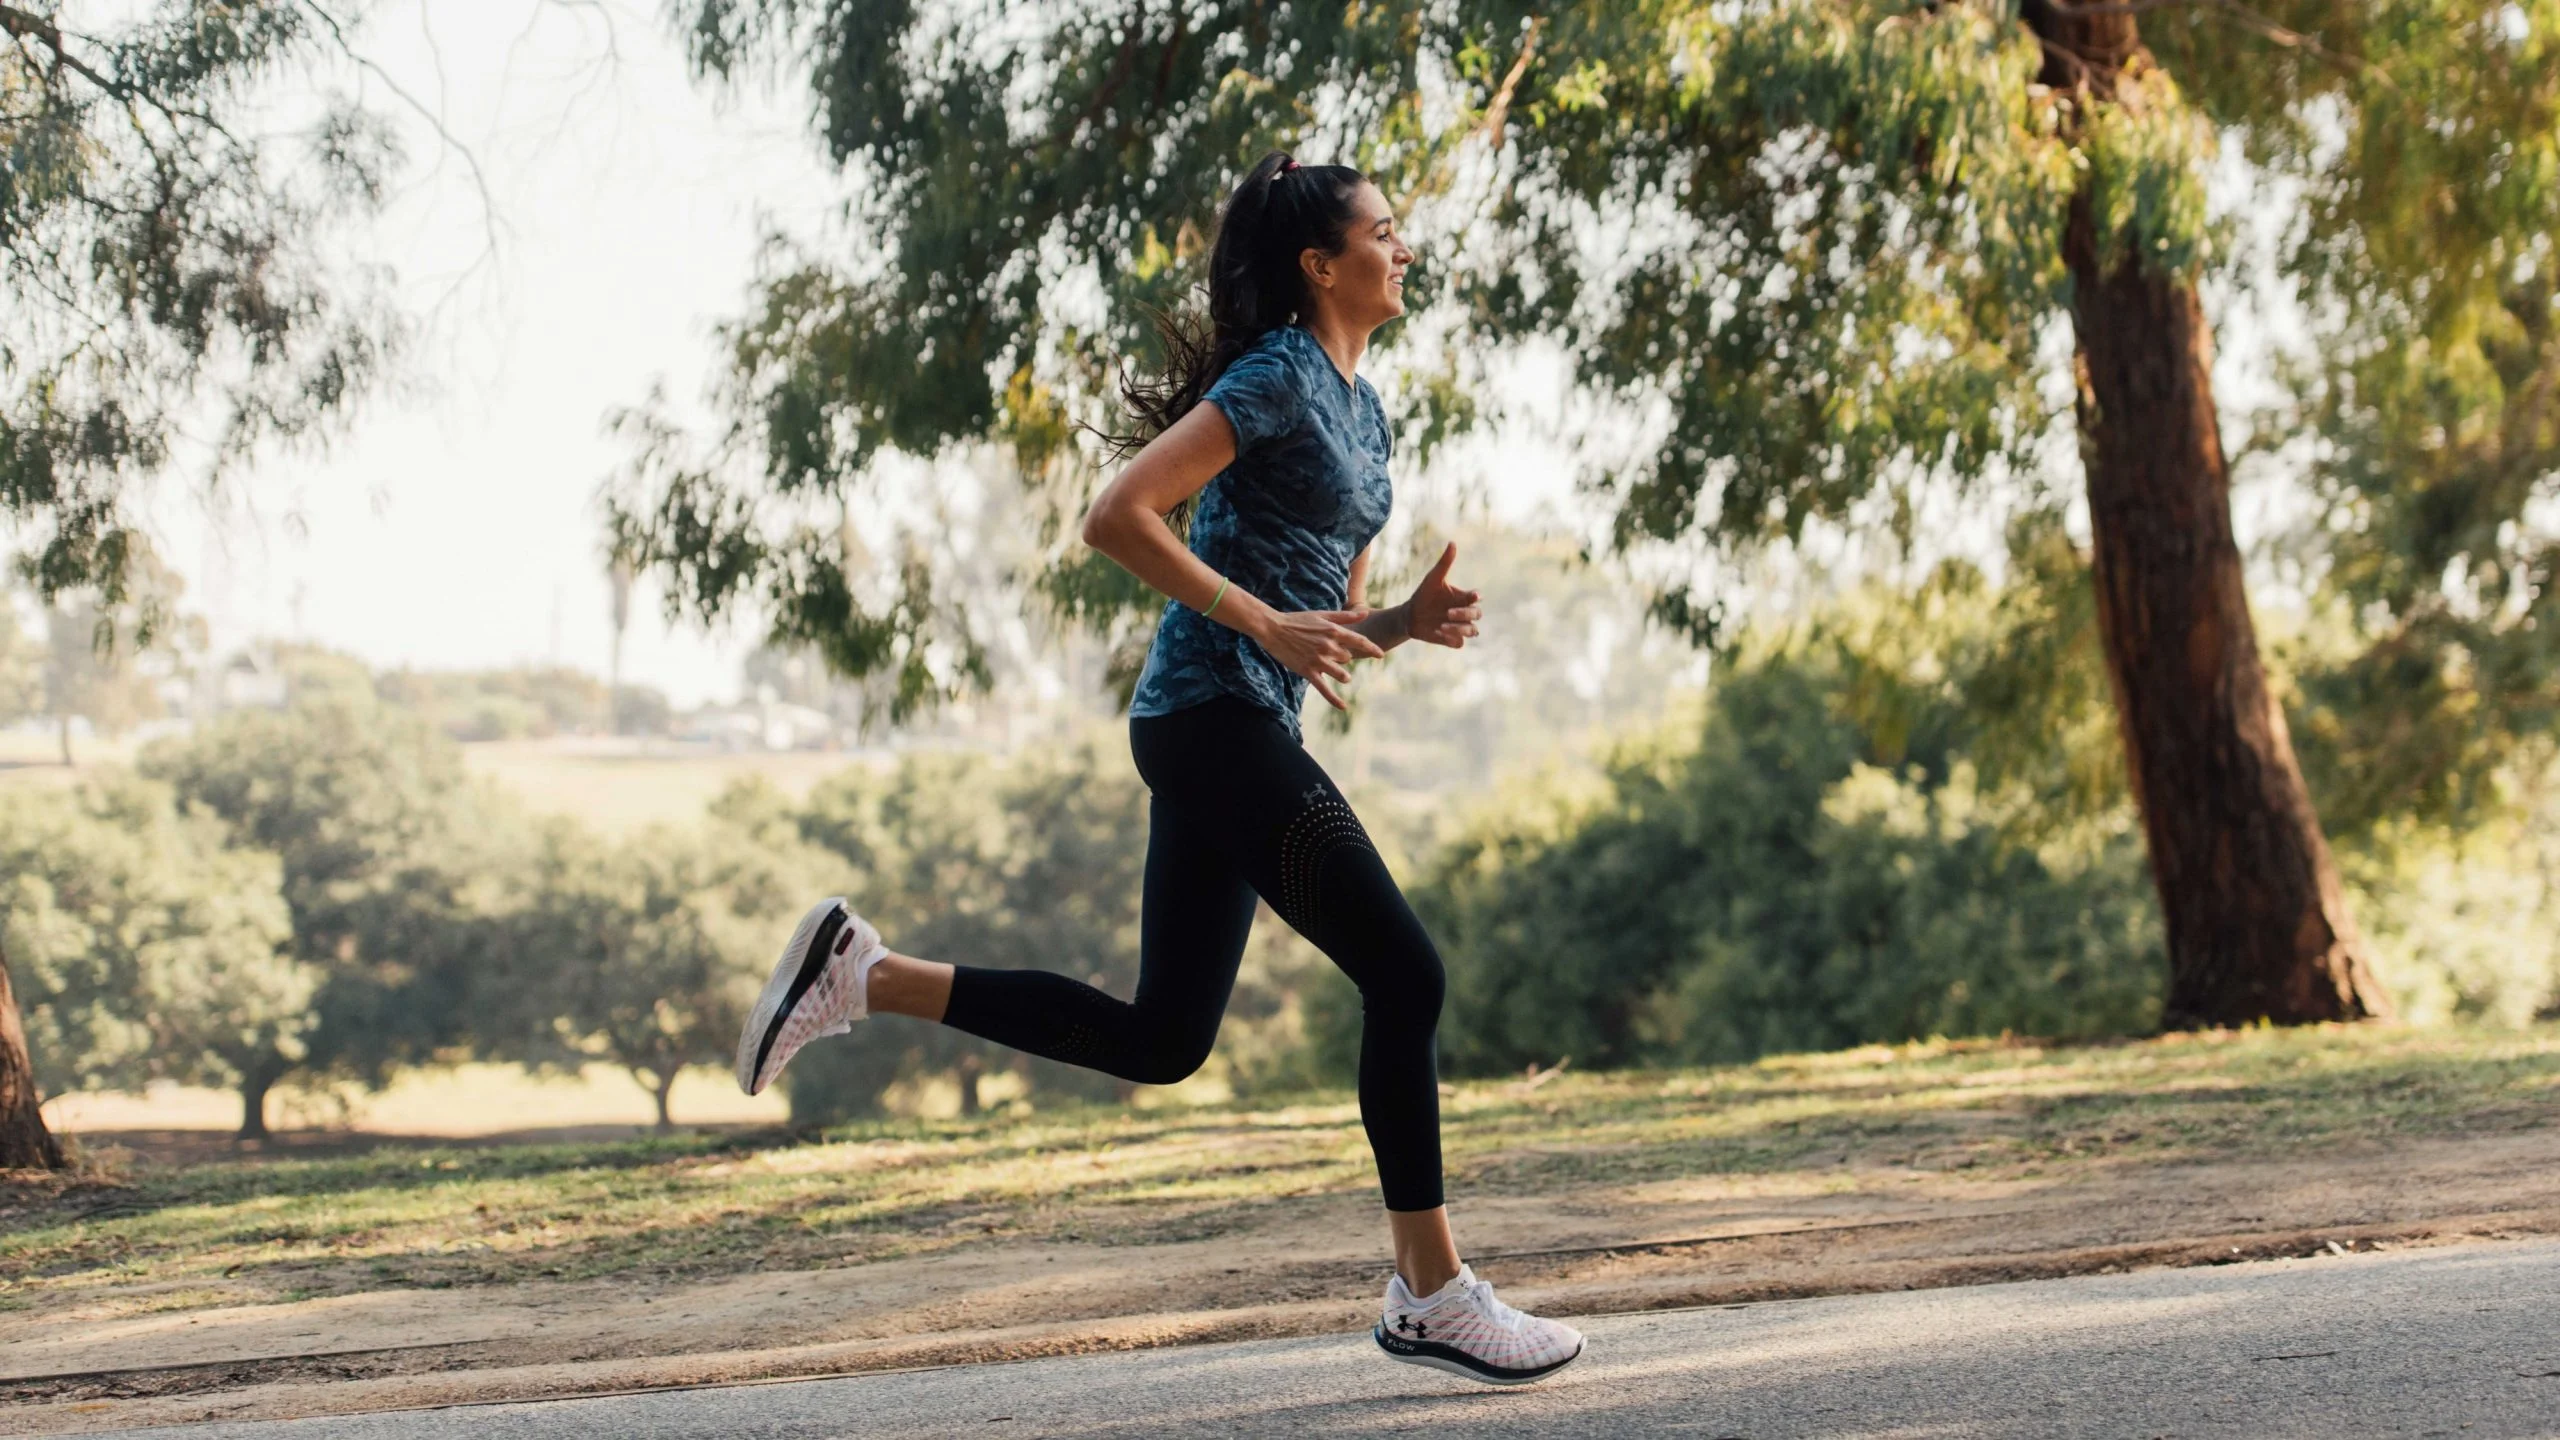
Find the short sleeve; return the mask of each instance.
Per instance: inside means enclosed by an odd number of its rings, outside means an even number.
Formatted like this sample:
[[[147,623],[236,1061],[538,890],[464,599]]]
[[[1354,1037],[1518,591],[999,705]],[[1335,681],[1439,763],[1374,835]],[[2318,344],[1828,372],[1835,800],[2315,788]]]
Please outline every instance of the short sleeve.
[[[1274,347],[1264,346],[1249,351],[1232,362],[1202,397],[1206,402],[1216,405],[1233,429],[1239,457],[1299,427],[1303,406],[1299,383],[1287,356]]]

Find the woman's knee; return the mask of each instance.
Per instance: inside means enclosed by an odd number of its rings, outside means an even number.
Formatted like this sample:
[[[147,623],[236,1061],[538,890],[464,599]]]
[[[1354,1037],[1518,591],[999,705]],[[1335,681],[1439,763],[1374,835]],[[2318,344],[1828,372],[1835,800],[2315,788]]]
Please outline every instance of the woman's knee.
[[[1206,1040],[1188,1039],[1159,1044],[1140,1056],[1123,1077],[1135,1083],[1155,1085],[1177,1084],[1198,1072],[1205,1064],[1214,1046],[1213,1035]]]
[[[1365,1014],[1371,1019],[1434,1027],[1439,1019],[1445,999],[1446,983],[1445,968],[1435,950],[1425,947],[1398,956],[1392,964],[1374,967],[1361,987]]]

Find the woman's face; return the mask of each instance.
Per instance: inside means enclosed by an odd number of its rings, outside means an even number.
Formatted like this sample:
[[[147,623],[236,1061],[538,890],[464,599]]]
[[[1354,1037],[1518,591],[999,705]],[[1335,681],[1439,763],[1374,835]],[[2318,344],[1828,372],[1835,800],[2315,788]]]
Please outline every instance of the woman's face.
[[[1312,249],[1305,254],[1318,305],[1330,310],[1342,322],[1369,329],[1405,314],[1402,277],[1415,258],[1399,234],[1386,200],[1374,185],[1363,181],[1352,198],[1353,217],[1345,231],[1341,252],[1328,257]]]

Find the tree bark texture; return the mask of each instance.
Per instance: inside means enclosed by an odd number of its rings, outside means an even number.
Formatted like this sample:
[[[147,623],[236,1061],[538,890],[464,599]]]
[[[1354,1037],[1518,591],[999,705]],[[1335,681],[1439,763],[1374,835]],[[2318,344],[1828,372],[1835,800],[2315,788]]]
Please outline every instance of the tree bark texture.
[[[678,1077],[674,1070],[656,1073],[649,1081],[656,1109],[655,1130],[660,1133],[668,1133],[674,1129],[671,1114],[671,1094],[673,1085]]]
[[[262,1067],[243,1076],[240,1088],[242,1103],[242,1123],[235,1139],[266,1141],[271,1136],[266,1121],[265,1105],[269,1092],[281,1076],[281,1072]]]
[[[64,1169],[66,1162],[62,1150],[44,1122],[40,1107],[42,1097],[34,1074],[4,949],[0,949],[0,1169]]]
[[[2368,1019],[2389,1013],[2262,667],[2230,516],[2228,474],[2210,382],[2211,338],[2192,279],[2149,271],[2121,249],[2108,253],[2084,192],[2073,200],[2064,239],[2078,349],[2078,409],[2091,518],[2098,621],[2164,919],[2171,974],[2163,1021],[2170,1027]],[[2148,64],[2130,14],[2075,14],[2032,0],[2022,13],[2046,46],[2045,84],[2104,98],[2127,65]]]

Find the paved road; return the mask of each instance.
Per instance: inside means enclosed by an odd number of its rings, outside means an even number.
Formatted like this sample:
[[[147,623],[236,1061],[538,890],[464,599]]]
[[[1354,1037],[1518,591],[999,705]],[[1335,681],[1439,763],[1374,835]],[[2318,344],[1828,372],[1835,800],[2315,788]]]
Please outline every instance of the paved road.
[[[1590,1321],[1591,1351],[1571,1370],[1539,1387],[1498,1392],[1381,1359],[1358,1337],[1248,1343],[614,1398],[263,1424],[223,1424],[124,1433],[170,1440],[555,1440],[570,1437],[832,1440],[836,1437],[1498,1436],[1895,1437],[2452,1437],[2560,1437],[2560,1243],[2531,1242],[1610,1317]]]

